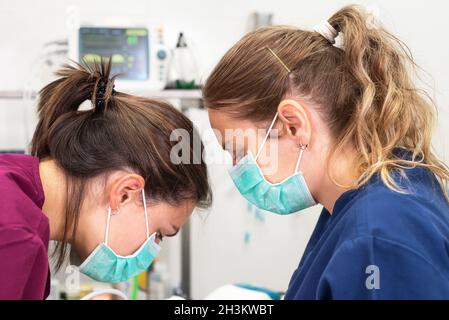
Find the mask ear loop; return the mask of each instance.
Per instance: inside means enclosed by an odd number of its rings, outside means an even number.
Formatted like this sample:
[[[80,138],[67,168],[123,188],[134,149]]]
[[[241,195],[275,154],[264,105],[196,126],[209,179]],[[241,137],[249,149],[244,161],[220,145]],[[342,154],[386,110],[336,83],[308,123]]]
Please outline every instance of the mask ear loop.
[[[108,208],[108,212],[106,228],[105,237],[104,243],[107,245],[108,245],[108,239],[109,229],[111,213],[112,210],[110,206]]]
[[[261,153],[262,150],[264,145],[266,142],[276,121],[278,116],[278,112],[277,112],[269,127],[268,131],[263,140],[261,146],[260,146],[258,151],[255,157],[255,161],[257,161],[258,158]]]
[[[144,209],[146,224],[146,234],[148,240],[149,234],[148,217],[147,210],[147,209],[145,193],[144,189],[142,189],[142,195],[143,199]]]
[[[142,193],[143,199],[144,208],[146,224],[146,236],[148,239],[149,235],[148,216],[146,202],[145,194],[144,189],[142,189]],[[109,231],[110,219],[112,210],[111,207],[108,207],[108,211],[107,222],[106,226],[105,239],[104,241],[107,246],[108,244],[108,239]]]
[[[299,167],[304,151],[307,149],[308,145],[306,145],[300,144],[300,151],[297,161],[295,169],[295,173],[297,173],[299,169]]]

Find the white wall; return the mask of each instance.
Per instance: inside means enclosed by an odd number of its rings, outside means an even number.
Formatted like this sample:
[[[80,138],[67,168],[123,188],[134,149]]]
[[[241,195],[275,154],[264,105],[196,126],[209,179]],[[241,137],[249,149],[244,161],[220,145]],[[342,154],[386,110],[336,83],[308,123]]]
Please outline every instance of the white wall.
[[[106,18],[125,18],[129,21],[145,21],[164,26],[168,44],[175,44],[177,32],[183,31],[193,40],[204,79],[225,51],[245,33],[248,16],[254,11],[274,12],[274,23],[298,25],[309,28],[349,1],[250,0],[206,1],[197,0],[185,1],[178,0],[154,1],[135,0],[131,1],[44,0],[38,1],[15,0],[11,1],[1,0],[0,5],[0,37],[2,41],[0,53],[0,90],[22,88],[42,43],[67,36],[66,26],[67,8],[73,4],[79,7],[82,19],[94,21]],[[255,221],[247,211],[245,202],[232,187],[223,167],[211,166],[211,173],[215,190],[215,205],[205,219],[196,214],[192,221],[193,269],[193,295],[199,299],[221,284],[233,282],[249,282],[281,290],[286,288],[290,274],[297,264],[315,222],[317,207],[310,212],[291,217],[266,216],[265,222]],[[420,1],[399,1],[375,0],[355,2],[379,7],[381,19],[391,31],[408,44],[418,63],[434,78],[439,115],[437,131],[434,142],[438,153],[449,162],[449,71],[447,60],[449,56],[449,45],[446,35],[449,25],[447,14],[449,6],[445,1],[434,0]],[[22,103],[0,100],[0,148],[21,148],[24,143]],[[250,230],[252,235],[251,243],[244,245],[242,237],[245,230]],[[195,114],[195,118],[200,122],[204,120],[204,115]]]

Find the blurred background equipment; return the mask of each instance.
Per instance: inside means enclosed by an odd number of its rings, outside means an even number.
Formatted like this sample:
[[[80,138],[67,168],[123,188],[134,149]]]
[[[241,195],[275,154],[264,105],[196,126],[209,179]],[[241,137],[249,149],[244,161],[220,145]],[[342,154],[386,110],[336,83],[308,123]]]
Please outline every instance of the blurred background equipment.
[[[187,42],[183,33],[179,33],[176,47],[172,50],[172,54],[169,65],[169,77],[168,88],[173,89],[192,89],[199,88],[199,72],[196,60],[193,52]]]
[[[261,27],[271,26],[273,23],[273,13],[268,13],[254,12],[249,16],[248,23],[248,32],[253,31]]]
[[[166,82],[168,55],[168,49],[165,47],[162,28],[151,30],[145,27],[134,27],[122,28],[106,26],[81,26],[70,39],[70,57],[77,62],[90,64],[97,63],[103,59],[112,59],[112,74],[118,74],[116,86],[124,90],[161,90],[165,88]]]

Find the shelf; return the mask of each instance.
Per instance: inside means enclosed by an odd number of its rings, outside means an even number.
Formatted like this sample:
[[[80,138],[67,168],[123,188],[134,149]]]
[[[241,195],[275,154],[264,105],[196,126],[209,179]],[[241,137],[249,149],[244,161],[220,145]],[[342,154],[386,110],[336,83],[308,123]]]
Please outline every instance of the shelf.
[[[172,90],[150,91],[142,91],[136,90],[133,94],[146,97],[158,99],[170,99],[193,100],[198,100],[202,99],[202,95],[201,90]],[[0,90],[0,100],[16,100],[23,99],[23,91],[19,90]],[[32,98],[36,97],[37,93],[33,91]]]
[[[133,94],[147,97],[163,99],[202,99],[202,94],[201,90],[162,90],[160,91],[137,91],[133,92]]]

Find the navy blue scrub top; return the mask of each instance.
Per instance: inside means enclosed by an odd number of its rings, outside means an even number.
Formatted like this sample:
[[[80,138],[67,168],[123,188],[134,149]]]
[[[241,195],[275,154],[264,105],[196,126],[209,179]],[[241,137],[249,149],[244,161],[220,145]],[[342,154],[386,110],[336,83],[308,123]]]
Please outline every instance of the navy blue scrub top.
[[[409,182],[395,174],[395,181],[410,189],[409,194],[400,194],[386,187],[377,175],[372,178],[369,183],[360,189],[347,191],[336,202],[331,216],[325,208],[322,212],[299,265],[291,278],[285,299],[449,299],[449,205],[433,174],[425,168],[406,169]]]

